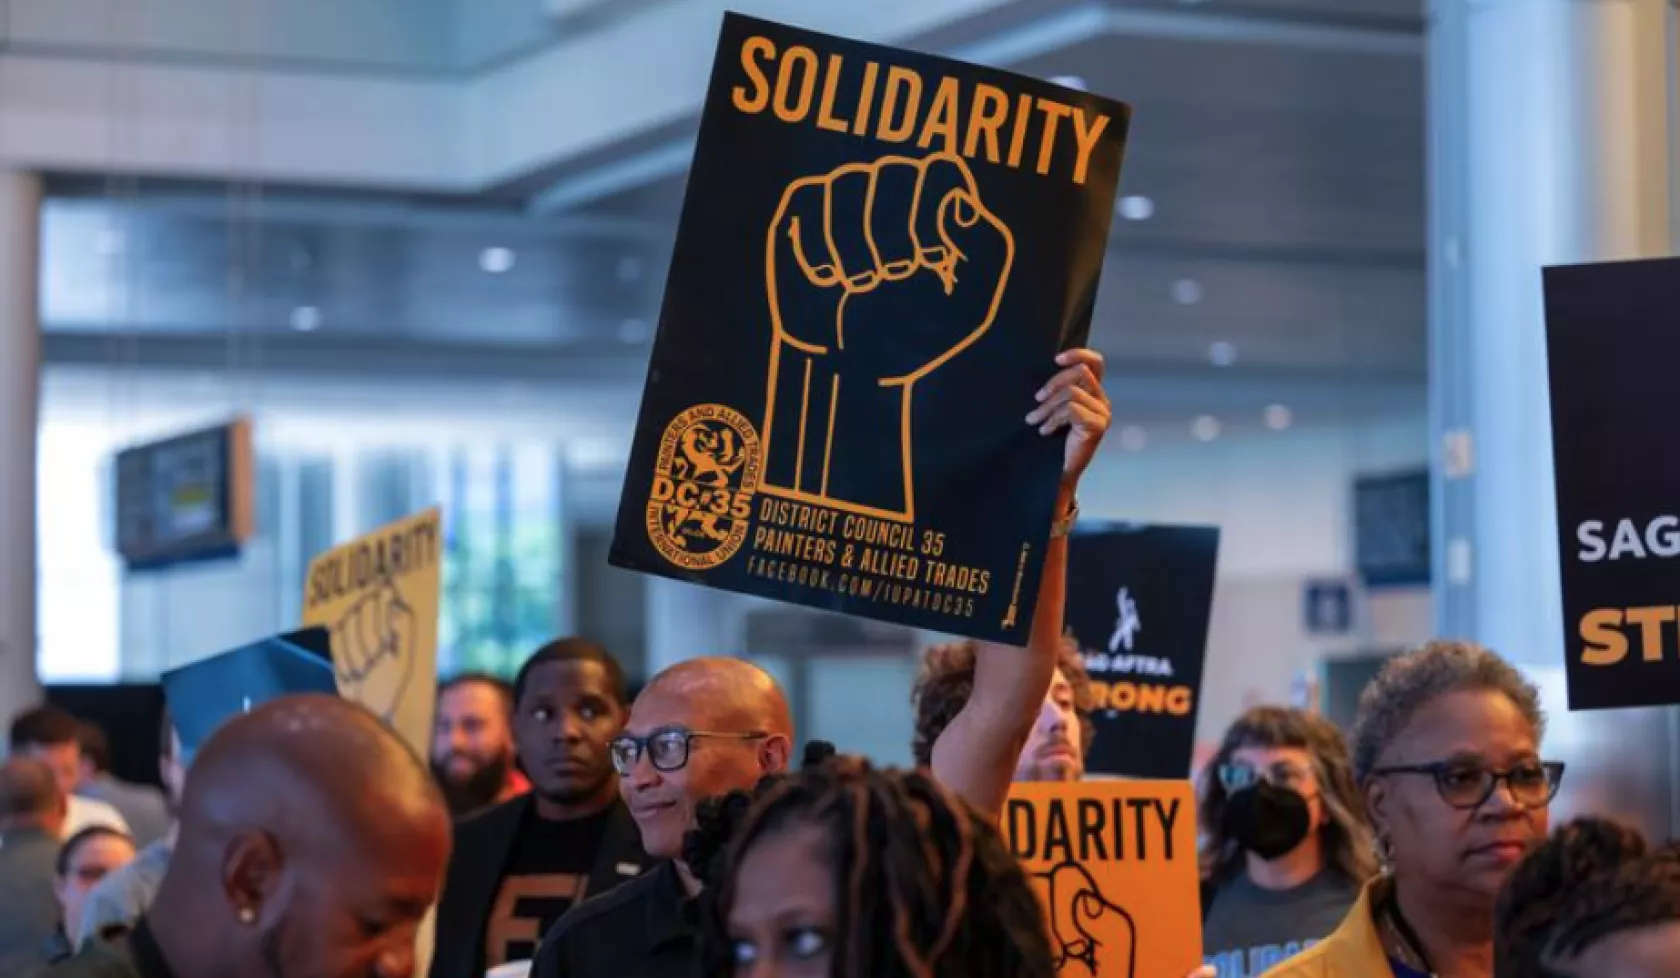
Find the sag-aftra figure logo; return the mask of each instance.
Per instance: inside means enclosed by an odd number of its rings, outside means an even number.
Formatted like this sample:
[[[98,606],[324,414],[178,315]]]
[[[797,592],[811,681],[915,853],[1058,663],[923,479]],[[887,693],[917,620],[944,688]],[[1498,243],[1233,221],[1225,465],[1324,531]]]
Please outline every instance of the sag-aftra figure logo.
[[[966,160],[942,152],[920,160],[894,155],[795,180],[785,191],[767,234],[766,281],[773,330],[763,431],[764,492],[868,516],[913,522],[916,512],[913,467],[915,441],[930,435],[912,428],[915,385],[975,343],[992,327],[1009,281],[1016,246],[1009,228],[985,206]]]

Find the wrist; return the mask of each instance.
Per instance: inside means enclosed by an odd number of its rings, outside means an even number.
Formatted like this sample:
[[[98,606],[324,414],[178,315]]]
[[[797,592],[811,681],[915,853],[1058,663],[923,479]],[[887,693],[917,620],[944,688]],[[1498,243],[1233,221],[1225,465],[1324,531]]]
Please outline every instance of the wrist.
[[[1063,481],[1059,486],[1053,511],[1056,518],[1060,519],[1068,515],[1070,511],[1077,509],[1076,490],[1076,483],[1069,481]]]

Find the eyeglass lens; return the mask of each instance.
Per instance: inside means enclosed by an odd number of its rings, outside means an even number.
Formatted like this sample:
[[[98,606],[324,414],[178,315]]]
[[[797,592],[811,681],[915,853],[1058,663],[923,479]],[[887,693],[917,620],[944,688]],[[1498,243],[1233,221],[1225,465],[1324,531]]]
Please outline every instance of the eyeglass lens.
[[[1484,803],[1493,793],[1499,781],[1504,780],[1513,799],[1526,807],[1547,804],[1555,793],[1558,783],[1552,766],[1534,762],[1503,773],[1476,767],[1448,768],[1440,771],[1435,778],[1442,797],[1451,804],[1463,807],[1473,807]]]

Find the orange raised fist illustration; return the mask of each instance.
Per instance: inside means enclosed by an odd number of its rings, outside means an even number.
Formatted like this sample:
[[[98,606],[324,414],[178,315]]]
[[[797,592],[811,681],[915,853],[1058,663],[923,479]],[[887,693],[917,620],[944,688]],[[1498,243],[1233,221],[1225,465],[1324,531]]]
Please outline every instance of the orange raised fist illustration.
[[[985,206],[966,160],[948,153],[920,159],[892,156],[796,180],[788,186],[768,230],[766,282],[773,332],[764,430],[764,491],[868,515],[907,521],[914,519],[913,445],[918,434],[912,428],[914,385],[972,345],[992,327],[1007,287],[1015,253],[1011,230]]]
[[[331,647],[341,693],[374,711],[388,722],[394,722],[414,666],[415,614],[391,581],[387,580],[357,600],[331,628]]]

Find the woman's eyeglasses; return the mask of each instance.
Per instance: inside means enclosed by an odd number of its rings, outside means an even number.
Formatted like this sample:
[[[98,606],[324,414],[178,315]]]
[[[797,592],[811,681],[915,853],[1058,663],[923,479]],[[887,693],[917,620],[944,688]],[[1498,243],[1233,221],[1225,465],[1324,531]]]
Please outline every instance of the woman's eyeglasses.
[[[1276,786],[1301,791],[1308,781],[1310,773],[1297,765],[1287,762],[1278,762],[1263,770],[1245,763],[1231,763],[1220,765],[1217,771],[1220,783],[1228,795],[1253,786],[1258,780],[1264,780]]]
[[[629,776],[645,752],[654,770],[668,773],[683,769],[689,761],[693,741],[702,738],[748,741],[768,737],[764,732],[730,733],[691,730],[679,727],[668,727],[654,730],[645,737],[622,735],[612,741],[609,748],[614,769],[621,775]]]
[[[1431,776],[1441,798],[1450,806],[1467,810],[1479,808],[1486,803],[1501,782],[1506,785],[1512,798],[1524,807],[1543,807],[1549,804],[1558,792],[1565,767],[1563,762],[1528,762],[1503,771],[1497,771],[1477,765],[1448,761],[1416,765],[1400,765],[1376,769],[1371,773],[1376,776],[1405,774]]]

